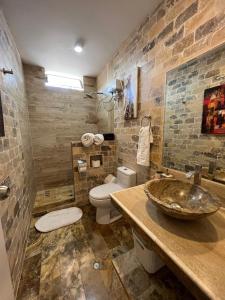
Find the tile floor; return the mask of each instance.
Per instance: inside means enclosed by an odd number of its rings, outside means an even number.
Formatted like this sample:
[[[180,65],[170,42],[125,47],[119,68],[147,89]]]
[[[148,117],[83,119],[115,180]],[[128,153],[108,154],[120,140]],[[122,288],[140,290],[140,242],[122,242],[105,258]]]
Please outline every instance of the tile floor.
[[[46,234],[42,234],[37,232],[34,227],[35,218],[32,220],[24,265],[17,300],[37,300],[70,299],[78,300],[82,299],[87,300],[123,300],[132,299],[171,300],[180,299],[185,300],[193,298],[171,272],[165,267],[155,275],[149,276],[135,260],[132,253],[133,246],[133,242],[130,225],[123,219],[109,225],[98,225],[95,221],[95,212],[94,208],[90,206],[85,206],[82,220],[74,224],[54,231]],[[96,270],[92,267],[95,262],[100,263],[100,269]],[[126,263],[130,265],[126,269]]]
[[[174,274],[166,267],[161,268],[158,272],[153,275],[148,274],[143,267],[138,261],[135,254],[135,250],[132,249],[122,254],[113,259],[113,264],[116,270],[119,275],[120,279],[126,290],[131,299],[144,300],[158,300],[160,299],[165,300],[169,299],[174,300],[178,299],[187,300],[194,300],[194,298],[184,287],[176,278]]]

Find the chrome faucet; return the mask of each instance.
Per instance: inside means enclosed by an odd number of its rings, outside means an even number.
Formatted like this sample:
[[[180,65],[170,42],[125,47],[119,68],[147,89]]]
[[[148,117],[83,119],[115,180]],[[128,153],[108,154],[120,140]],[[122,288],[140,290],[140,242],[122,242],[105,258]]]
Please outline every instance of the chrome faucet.
[[[191,172],[186,173],[186,178],[190,179],[190,177],[191,179],[193,175],[194,177],[194,184],[197,185],[201,185],[201,180],[202,170],[202,166],[198,164],[195,165],[195,170],[193,171],[189,171]]]
[[[209,164],[208,170],[209,178],[210,176],[213,180],[217,169],[218,160],[223,157],[221,153],[217,153],[216,157],[214,161],[210,161]]]

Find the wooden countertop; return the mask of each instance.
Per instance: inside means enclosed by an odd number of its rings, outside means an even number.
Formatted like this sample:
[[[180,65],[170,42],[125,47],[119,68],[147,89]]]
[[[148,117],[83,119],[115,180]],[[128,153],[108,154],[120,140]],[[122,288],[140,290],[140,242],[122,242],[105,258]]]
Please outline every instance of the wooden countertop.
[[[218,212],[211,216],[197,221],[182,221],[174,219],[161,213],[148,199],[144,192],[144,185],[135,187],[111,194],[111,197],[125,212],[150,238],[153,243],[154,248],[178,277],[198,299],[225,299],[225,209],[221,208]]]

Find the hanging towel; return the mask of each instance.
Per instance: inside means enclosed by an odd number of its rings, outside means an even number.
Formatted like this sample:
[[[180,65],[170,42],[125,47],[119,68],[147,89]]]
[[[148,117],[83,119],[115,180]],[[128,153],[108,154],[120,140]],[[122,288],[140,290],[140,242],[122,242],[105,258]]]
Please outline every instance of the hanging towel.
[[[94,144],[99,145],[101,145],[104,141],[104,136],[101,134],[95,134],[94,137]]]
[[[83,146],[87,147],[91,146],[94,142],[94,134],[92,133],[86,133],[84,134],[83,134],[81,138],[81,143],[82,141]]]
[[[140,165],[145,166],[149,166],[150,164],[150,143],[153,143],[153,138],[152,131],[150,126],[144,126],[146,127],[142,127],[139,132],[139,138],[137,156],[137,164]]]

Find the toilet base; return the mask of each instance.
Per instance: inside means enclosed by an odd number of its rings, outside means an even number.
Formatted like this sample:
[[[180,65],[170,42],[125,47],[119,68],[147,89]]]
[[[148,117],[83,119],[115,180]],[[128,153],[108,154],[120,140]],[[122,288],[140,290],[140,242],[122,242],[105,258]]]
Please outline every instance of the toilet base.
[[[99,207],[97,208],[96,209],[96,222],[99,224],[109,224],[118,220],[123,216],[115,209],[109,208]]]

